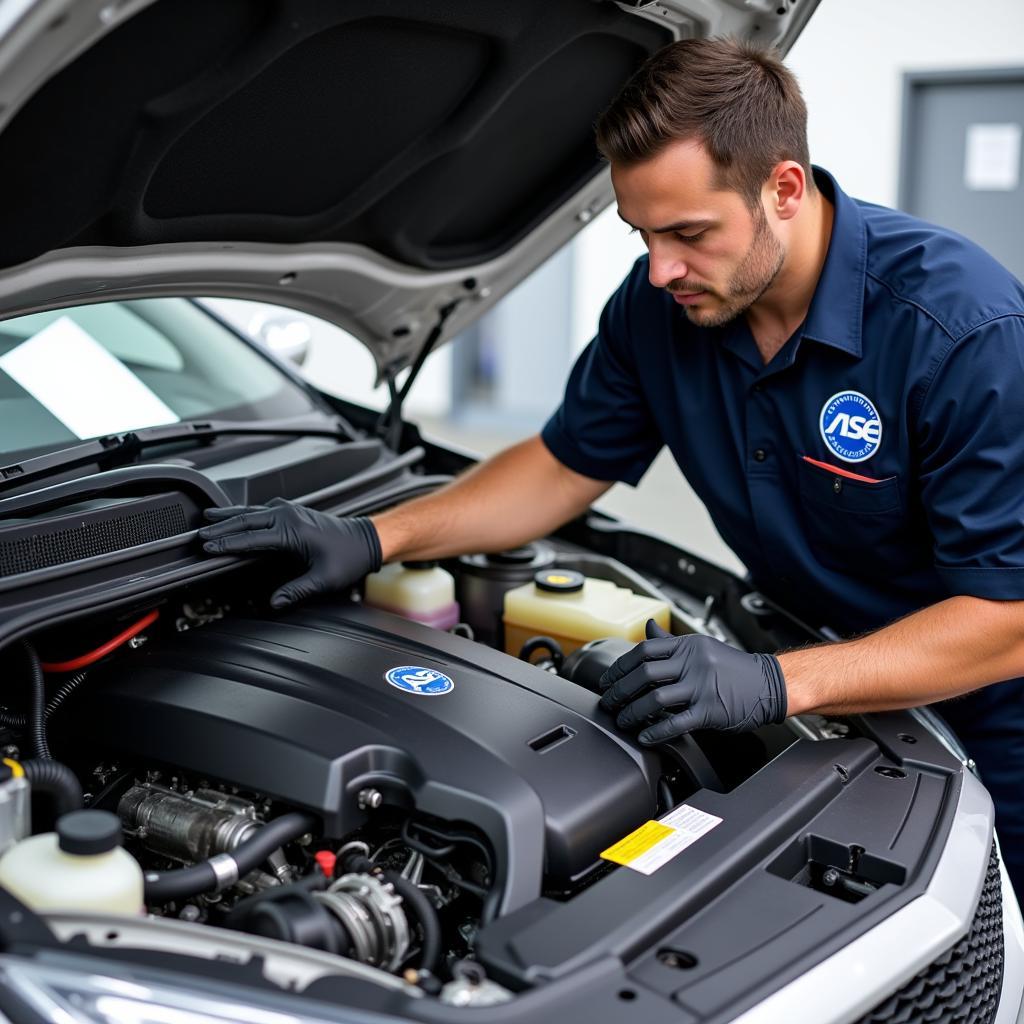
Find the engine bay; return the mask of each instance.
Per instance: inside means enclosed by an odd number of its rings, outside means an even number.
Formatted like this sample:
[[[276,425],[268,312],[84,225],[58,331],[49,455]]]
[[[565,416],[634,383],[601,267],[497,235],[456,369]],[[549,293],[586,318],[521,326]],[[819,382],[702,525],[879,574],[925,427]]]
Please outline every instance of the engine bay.
[[[199,469],[175,463],[131,465],[8,495],[0,531],[0,632],[9,677],[0,708],[0,755],[26,776],[0,782],[0,944],[8,911],[22,922],[9,939],[23,944],[29,910],[42,949],[155,968],[269,991],[432,1021],[450,1005],[480,1007],[512,1000],[524,1019],[554,1019],[554,1005],[578,1007],[581,988],[616,1008],[653,985],[675,1017],[676,993],[722,1011],[770,990],[921,893],[960,798],[962,764],[937,729],[905,713],[836,720],[807,715],[741,735],[701,732],[649,750],[599,708],[599,679],[608,666],[642,637],[647,616],[676,633],[705,633],[745,650],[776,651],[822,637],[744,581],[666,541],[592,512],[525,548],[384,570],[349,591],[276,612],[268,599],[296,570],[287,560],[203,556],[195,539],[203,508],[251,498],[251,459]],[[332,514],[363,514],[442,485],[466,460],[414,444],[398,458],[378,446],[368,469],[326,485],[316,473],[290,482]],[[127,895],[116,913],[101,885],[55,885],[65,865],[61,825],[83,806],[116,842]],[[648,874],[618,852],[635,839],[670,835],[678,852]],[[9,856],[20,851],[26,891],[5,873]],[[704,824],[691,840],[673,824],[688,817]]]
[[[597,706],[599,675],[633,643],[619,638],[592,640],[566,655],[559,640],[537,633],[514,655],[504,651],[503,595],[554,565],[561,579],[588,578],[649,603],[661,593],[621,563],[586,552],[556,551],[542,542],[514,552],[471,556],[449,563],[462,610],[457,624],[446,630],[367,605],[359,591],[274,614],[266,610],[266,587],[253,573],[166,602],[142,616],[105,624],[115,638],[87,655],[42,663],[51,683],[43,722],[56,758],[72,767],[84,791],[84,806],[117,814],[125,846],[144,870],[148,913],[263,936],[342,956],[433,990],[471,978],[478,999],[484,974],[475,949],[481,928],[540,903],[566,904],[617,869],[600,853],[702,787],[723,791],[755,771],[796,738],[786,726],[727,747],[689,737],[657,752],[642,747]],[[6,758],[37,754],[32,707],[5,709]],[[39,637],[40,650],[79,650],[88,643],[74,632]],[[701,628],[689,611],[672,605],[675,629]],[[45,823],[51,809],[35,801]]]

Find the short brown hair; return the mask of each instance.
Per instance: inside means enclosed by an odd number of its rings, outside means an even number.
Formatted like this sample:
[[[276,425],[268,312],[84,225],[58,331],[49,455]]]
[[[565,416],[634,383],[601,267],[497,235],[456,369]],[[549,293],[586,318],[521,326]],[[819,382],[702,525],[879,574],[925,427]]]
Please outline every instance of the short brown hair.
[[[654,54],[636,71],[607,110],[597,119],[596,139],[599,152],[612,163],[633,164],[652,158],[672,142],[693,138],[703,144],[719,170],[719,186],[737,191],[753,206],[773,167],[782,160],[797,160],[805,169],[809,188],[813,189],[806,131],[806,107],[797,81],[776,52],[730,38],[675,41]]]

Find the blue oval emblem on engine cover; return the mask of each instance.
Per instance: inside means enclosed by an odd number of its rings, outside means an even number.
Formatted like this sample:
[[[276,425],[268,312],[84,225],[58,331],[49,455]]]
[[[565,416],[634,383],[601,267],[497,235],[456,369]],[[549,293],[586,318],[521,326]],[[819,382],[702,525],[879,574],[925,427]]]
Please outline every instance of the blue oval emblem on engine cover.
[[[446,675],[435,670],[419,666],[401,666],[393,668],[386,672],[384,677],[389,684],[409,693],[426,696],[446,695],[454,689],[454,681]]]
[[[858,391],[846,390],[836,394],[827,400],[821,411],[819,422],[820,433],[830,450],[843,460],[850,462],[860,462],[872,456],[879,447],[882,435],[882,424],[874,404],[864,395]]]

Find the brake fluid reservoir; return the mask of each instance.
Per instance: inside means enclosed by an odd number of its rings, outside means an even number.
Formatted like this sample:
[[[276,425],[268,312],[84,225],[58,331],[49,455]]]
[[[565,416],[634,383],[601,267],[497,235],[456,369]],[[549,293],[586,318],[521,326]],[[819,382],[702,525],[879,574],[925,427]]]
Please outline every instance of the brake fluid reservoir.
[[[442,630],[448,630],[459,621],[459,607],[455,600],[455,585],[453,576],[433,561],[396,563],[385,566],[379,572],[368,575],[365,582],[365,603],[369,605]]]
[[[137,861],[121,846],[121,823],[115,815],[105,811],[83,810],[63,815],[57,822],[57,832],[32,836],[15,844],[0,859],[0,884],[33,910],[104,912],[136,915],[144,912],[143,873]]]
[[[670,625],[670,610],[666,602],[638,595],[609,581],[587,577],[577,571],[554,568],[538,572],[532,582],[506,592],[504,605],[505,651],[517,656],[524,643],[533,636],[544,635],[556,639],[566,654],[592,640],[612,636],[620,637],[635,643],[645,639],[645,624],[650,617],[667,630]]]

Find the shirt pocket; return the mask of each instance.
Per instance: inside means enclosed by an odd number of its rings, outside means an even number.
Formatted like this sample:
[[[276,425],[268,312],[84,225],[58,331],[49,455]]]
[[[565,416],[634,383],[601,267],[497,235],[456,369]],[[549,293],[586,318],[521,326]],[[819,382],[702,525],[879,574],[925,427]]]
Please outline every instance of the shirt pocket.
[[[810,547],[821,563],[851,576],[870,578],[892,572],[893,562],[903,562],[907,553],[906,525],[899,476],[871,480],[853,471],[809,461],[805,456],[798,463],[799,490],[806,531]]]

